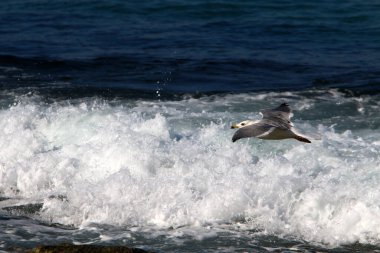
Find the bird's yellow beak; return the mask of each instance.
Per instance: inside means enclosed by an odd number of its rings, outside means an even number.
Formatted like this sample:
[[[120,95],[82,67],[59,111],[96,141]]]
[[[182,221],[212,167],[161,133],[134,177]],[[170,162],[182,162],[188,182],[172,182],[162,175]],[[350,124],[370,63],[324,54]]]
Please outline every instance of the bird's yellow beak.
[[[236,124],[232,124],[234,125],[231,125],[231,129],[239,128]]]

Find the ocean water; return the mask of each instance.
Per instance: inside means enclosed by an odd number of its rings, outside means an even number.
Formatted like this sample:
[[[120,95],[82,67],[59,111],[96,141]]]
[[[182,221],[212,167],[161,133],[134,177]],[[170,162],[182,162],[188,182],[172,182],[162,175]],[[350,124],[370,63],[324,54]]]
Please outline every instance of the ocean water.
[[[375,1],[320,1],[315,3],[296,1],[116,1],[6,1],[0,7],[0,252],[18,251],[44,244],[74,243],[79,244],[126,245],[159,252],[377,252],[380,248],[380,56],[380,5]],[[304,144],[295,140],[267,141],[251,138],[232,143],[232,124],[247,119],[260,119],[260,109],[275,107],[284,102],[292,105],[296,129],[311,137],[312,144]]]

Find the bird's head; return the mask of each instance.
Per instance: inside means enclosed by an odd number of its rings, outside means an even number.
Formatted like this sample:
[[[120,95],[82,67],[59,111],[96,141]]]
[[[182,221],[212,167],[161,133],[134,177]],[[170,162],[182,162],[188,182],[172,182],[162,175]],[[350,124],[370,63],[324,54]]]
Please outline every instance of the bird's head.
[[[231,127],[231,129],[241,128],[247,126],[254,124],[257,121],[248,120],[246,120],[239,123],[235,124],[234,123]]]

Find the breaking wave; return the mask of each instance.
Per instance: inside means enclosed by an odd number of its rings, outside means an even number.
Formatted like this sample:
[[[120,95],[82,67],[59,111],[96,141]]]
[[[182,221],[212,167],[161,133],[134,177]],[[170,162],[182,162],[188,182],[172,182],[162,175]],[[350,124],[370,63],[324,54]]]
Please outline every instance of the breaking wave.
[[[332,90],[307,95],[299,93],[278,93],[219,95],[170,101],[123,100],[109,101],[94,98],[44,103],[37,96],[19,97],[17,102],[0,110],[0,195],[10,199],[0,202],[0,207],[30,203],[43,203],[36,216],[39,220],[85,228],[94,224],[109,224],[119,226],[151,228],[203,228],[210,225],[235,230],[238,223],[240,230],[295,238],[333,246],[355,242],[380,244],[380,189],[380,156],[379,103],[374,97],[349,97]],[[249,139],[232,144],[230,124],[248,118],[258,118],[259,109],[275,106],[285,99],[295,110],[294,124],[305,133],[319,133],[323,137],[309,145],[290,140],[268,141]]]

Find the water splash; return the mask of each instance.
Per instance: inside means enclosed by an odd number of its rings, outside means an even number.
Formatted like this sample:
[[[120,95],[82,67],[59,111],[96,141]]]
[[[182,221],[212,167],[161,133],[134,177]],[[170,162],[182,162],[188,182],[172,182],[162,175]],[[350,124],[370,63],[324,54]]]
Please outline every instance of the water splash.
[[[290,103],[301,109],[295,112],[295,124],[306,132],[320,130],[323,139],[307,145],[290,140],[274,142],[252,139],[232,144],[230,123],[240,118],[250,118],[258,115],[251,107],[263,107],[268,96],[276,97],[278,93],[258,96],[238,95],[219,96],[161,102],[147,101],[121,101],[113,104],[95,99],[47,104],[37,102],[39,98],[23,98],[21,102],[0,111],[0,142],[2,147],[0,159],[0,193],[19,203],[43,203],[38,219],[85,228],[95,223],[121,226],[162,229],[185,227],[183,233],[212,226],[235,231],[238,223],[239,231],[250,231],[254,229],[263,234],[295,237],[312,242],[336,245],[357,242],[378,244],[380,236],[378,211],[380,195],[378,188],[380,177],[378,133],[359,124],[364,119],[361,111],[343,110],[357,104],[356,99],[341,97],[339,105],[327,95],[321,95],[323,102],[293,94]],[[335,128],[330,117],[320,118],[320,107],[336,108]],[[371,101],[364,98],[361,102],[366,110],[366,114],[375,116],[378,109]],[[378,118],[372,117],[375,126]]]
[[[156,95],[157,99],[160,99],[161,97],[161,93],[165,88],[172,80],[172,72],[170,71],[166,71],[168,72],[163,72],[163,79],[156,82]]]

